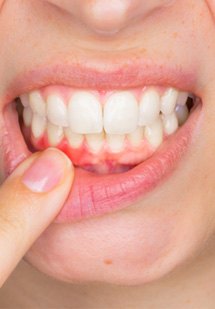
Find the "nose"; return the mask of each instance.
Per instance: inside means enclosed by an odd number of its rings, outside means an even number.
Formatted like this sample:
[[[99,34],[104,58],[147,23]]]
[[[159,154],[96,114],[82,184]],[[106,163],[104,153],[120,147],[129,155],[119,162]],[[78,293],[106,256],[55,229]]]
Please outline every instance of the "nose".
[[[110,34],[116,33],[124,28],[129,27],[132,22],[136,20],[141,20],[143,19],[156,9],[168,5],[174,1],[172,0],[80,0],[61,0],[63,1],[55,0],[50,0],[50,2],[65,10],[78,20],[89,29],[95,32]]]

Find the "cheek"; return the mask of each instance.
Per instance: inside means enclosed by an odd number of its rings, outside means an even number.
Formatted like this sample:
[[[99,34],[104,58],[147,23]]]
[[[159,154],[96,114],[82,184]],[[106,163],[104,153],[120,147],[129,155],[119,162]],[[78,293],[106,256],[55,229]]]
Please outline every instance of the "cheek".
[[[215,19],[215,0],[205,0],[206,3],[210,11],[210,12],[214,19]]]

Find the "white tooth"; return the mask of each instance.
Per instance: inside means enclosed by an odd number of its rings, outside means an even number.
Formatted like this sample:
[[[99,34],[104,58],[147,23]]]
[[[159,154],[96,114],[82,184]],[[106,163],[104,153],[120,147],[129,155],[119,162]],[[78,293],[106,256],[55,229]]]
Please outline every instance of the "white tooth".
[[[158,119],[151,125],[146,127],[145,130],[145,136],[148,141],[153,147],[157,148],[162,143],[163,139],[163,132],[162,121],[159,119]]]
[[[149,125],[155,121],[158,117],[160,112],[160,97],[157,91],[153,89],[148,89],[150,90],[145,91],[140,101],[139,110],[139,124],[140,126]]]
[[[186,105],[182,106],[178,105],[175,110],[178,120],[179,125],[183,125],[186,121],[188,119],[189,113],[188,109]]]
[[[41,116],[37,114],[33,114],[32,125],[31,130],[32,128],[32,132],[35,138],[40,138],[45,132],[46,126],[47,124],[46,119],[45,117],[41,117]]]
[[[31,108],[33,112],[41,116],[45,117],[46,115],[46,108],[45,103],[39,91],[34,91],[29,94],[29,103]]]
[[[23,111],[23,117],[24,123],[27,127],[31,126],[33,115],[33,113],[30,107],[25,107]]]
[[[47,133],[50,146],[56,146],[60,143],[64,136],[63,129],[61,126],[56,126],[50,123],[48,123],[47,129]]]
[[[134,132],[128,135],[128,138],[132,146],[137,147],[140,145],[143,139],[144,135],[144,131],[143,127],[138,127]]]
[[[103,132],[99,134],[88,134],[85,136],[89,147],[91,151],[95,153],[99,152],[102,148],[104,143],[104,134]]]
[[[162,113],[166,115],[171,114],[172,114],[175,108],[176,102],[178,97],[178,93],[179,93],[176,89],[172,88],[169,88],[164,94],[161,98],[161,109]]]
[[[171,113],[173,114],[167,115],[162,117],[163,121],[164,131],[167,135],[173,134],[178,128],[178,121],[175,113]]]
[[[68,128],[66,128],[65,130],[64,128],[65,135],[68,141],[70,146],[73,148],[79,148],[82,144],[84,140],[84,136],[81,134],[77,134],[73,132]]]
[[[110,134],[106,134],[106,140],[108,144],[109,148],[111,152],[116,153],[121,152],[124,148],[125,135]]]
[[[85,91],[76,91],[70,100],[68,108],[69,118],[69,125],[71,130],[75,133],[84,134],[88,134],[101,133],[103,129],[102,113],[102,109],[101,105],[97,99],[96,96],[89,92]]]
[[[138,116],[138,105],[136,100],[134,96],[131,92],[121,91],[123,92],[117,92],[113,94],[108,98],[106,103],[104,107],[104,130],[109,134],[128,134],[132,132],[137,128]]]
[[[55,125],[59,126],[68,127],[68,121],[67,116],[68,118],[67,109],[67,108],[62,99],[62,98],[57,95],[49,95],[47,99],[47,117],[50,122]]]
[[[20,96],[20,100],[22,104],[24,107],[28,107],[29,105],[29,99],[28,94],[24,94]]]
[[[187,92],[179,92],[179,93],[176,104],[179,105],[185,105],[189,96],[189,93]]]

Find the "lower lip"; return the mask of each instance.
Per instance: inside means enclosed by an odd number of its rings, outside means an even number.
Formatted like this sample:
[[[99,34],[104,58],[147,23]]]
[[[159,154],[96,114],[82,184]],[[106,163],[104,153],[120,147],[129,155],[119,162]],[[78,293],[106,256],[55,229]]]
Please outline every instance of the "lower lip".
[[[142,198],[160,184],[169,176],[173,173],[181,159],[186,152],[190,145],[194,134],[194,130],[197,126],[201,109],[200,103],[192,112],[188,120],[174,135],[170,136],[152,156],[148,159],[134,168],[124,173],[111,175],[100,175],[91,173],[79,168],[75,169],[75,178],[73,186],[65,204],[55,221],[57,223],[65,223],[72,222],[91,217],[99,216],[104,214],[111,213],[129,206]],[[10,111],[5,117],[5,124],[8,131],[9,140],[3,143],[5,176],[10,174],[16,165],[31,154],[27,149],[21,133],[18,134],[16,129],[10,124],[15,122],[15,118],[11,119],[12,114],[16,114]]]

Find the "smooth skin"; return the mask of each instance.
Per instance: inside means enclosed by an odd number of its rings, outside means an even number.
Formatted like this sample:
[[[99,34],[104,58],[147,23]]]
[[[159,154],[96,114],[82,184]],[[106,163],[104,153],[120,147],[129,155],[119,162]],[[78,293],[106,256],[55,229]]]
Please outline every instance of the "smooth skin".
[[[214,308],[215,251],[214,247],[215,219],[215,166],[214,162],[215,142],[214,138],[215,122],[214,90],[215,86],[215,27],[214,23],[215,11],[215,0],[127,0],[123,1],[97,0],[53,0],[49,1],[19,0],[8,0],[3,3],[0,14],[0,98],[4,96],[5,91],[18,75],[48,63],[82,63],[92,68],[106,70],[114,64],[121,64],[138,59],[149,59],[153,62],[162,61],[164,65],[177,66],[190,71],[195,75],[195,86],[192,90],[202,98],[203,105],[193,141],[174,174],[143,199],[127,208],[114,214],[70,224],[51,224],[25,255],[26,260],[41,271],[36,271],[25,262],[21,263],[1,291],[0,306],[4,307],[57,308],[71,307],[78,308]],[[38,230],[37,234],[30,235],[28,240],[5,275],[3,281],[33,241],[52,220],[61,206],[56,204],[54,212]],[[4,107],[0,104],[0,117]],[[54,277],[47,277],[42,272]],[[16,209],[13,204],[9,207]]]

